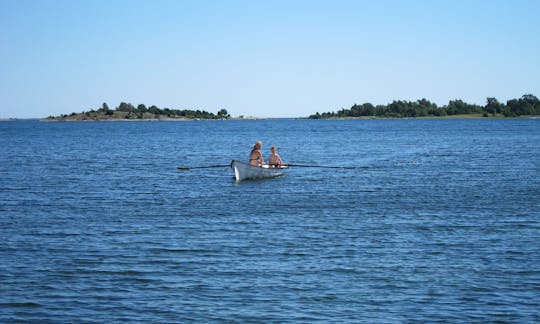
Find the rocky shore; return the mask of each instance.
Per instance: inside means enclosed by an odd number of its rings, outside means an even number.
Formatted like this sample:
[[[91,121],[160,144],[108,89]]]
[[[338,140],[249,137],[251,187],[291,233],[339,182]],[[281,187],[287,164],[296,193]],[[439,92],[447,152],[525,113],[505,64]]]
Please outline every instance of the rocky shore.
[[[75,113],[69,115],[51,116],[40,120],[46,122],[78,121],[168,121],[166,120],[179,121],[190,120],[189,118],[177,116],[172,117],[167,115],[148,113],[150,112],[141,113],[117,111],[113,111],[112,113],[95,112]]]

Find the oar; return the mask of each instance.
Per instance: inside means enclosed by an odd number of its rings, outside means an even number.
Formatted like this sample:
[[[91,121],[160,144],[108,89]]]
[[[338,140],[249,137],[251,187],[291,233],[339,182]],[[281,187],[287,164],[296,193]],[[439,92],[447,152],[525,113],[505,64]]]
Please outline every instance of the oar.
[[[201,169],[214,168],[229,167],[232,165],[230,164],[223,164],[221,165],[216,165],[204,166],[186,167],[177,167],[178,170],[186,171],[194,169]]]
[[[283,165],[294,167],[300,167],[319,168],[323,168],[340,169],[354,169],[358,167],[350,166],[330,166],[312,165],[296,164],[292,164],[288,163]]]

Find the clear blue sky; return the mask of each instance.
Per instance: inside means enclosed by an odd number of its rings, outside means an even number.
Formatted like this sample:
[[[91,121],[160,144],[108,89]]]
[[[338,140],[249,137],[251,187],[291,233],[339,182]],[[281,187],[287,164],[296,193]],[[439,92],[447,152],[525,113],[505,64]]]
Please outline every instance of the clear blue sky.
[[[414,100],[425,98],[442,106],[455,98],[471,103],[484,104],[487,97],[495,97],[503,102],[530,93],[540,97],[540,0],[415,0],[407,1],[371,0],[333,1],[295,0],[273,1],[177,0],[170,1],[104,0],[0,0],[0,117],[43,117],[100,108],[104,101],[113,109],[122,101],[179,109],[198,109],[215,112],[225,107],[232,116],[295,117],[348,108],[355,103],[387,104],[393,100]]]

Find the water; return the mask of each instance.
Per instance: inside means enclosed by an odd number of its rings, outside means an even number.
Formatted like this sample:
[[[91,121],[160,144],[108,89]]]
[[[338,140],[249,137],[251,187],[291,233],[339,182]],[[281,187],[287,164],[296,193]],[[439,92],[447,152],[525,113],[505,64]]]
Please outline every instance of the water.
[[[207,322],[211,321],[312,322],[492,321],[513,322],[540,322],[540,119],[479,119],[475,120],[282,120],[246,121],[51,123],[28,121],[0,122],[0,322]],[[255,140],[263,140],[263,155],[268,156],[270,145],[277,145],[282,158],[290,163],[362,167],[354,170],[292,168],[281,178],[235,183],[230,168],[179,171],[175,167],[226,164],[233,158],[245,160]]]

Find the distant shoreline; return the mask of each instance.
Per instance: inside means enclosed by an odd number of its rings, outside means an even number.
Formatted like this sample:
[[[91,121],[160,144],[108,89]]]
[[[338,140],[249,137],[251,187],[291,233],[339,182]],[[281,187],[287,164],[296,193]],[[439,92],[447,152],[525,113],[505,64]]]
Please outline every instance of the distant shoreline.
[[[497,119],[510,118],[505,117],[501,114],[493,116],[484,116],[481,114],[461,114],[459,115],[435,116],[421,116],[413,117],[379,116],[369,116],[347,117],[334,117],[315,119],[313,120],[373,120],[396,119]],[[518,116],[516,117],[510,117],[511,118],[525,118],[528,116]]]
[[[540,115],[528,115],[512,117],[505,117],[501,115],[487,117],[480,115],[453,115],[451,116],[433,116],[411,117],[389,117],[373,116],[351,117],[339,117],[315,119],[311,119],[307,117],[255,117],[239,118],[217,119],[183,119],[173,118],[151,119],[80,119],[82,120],[75,119],[37,118],[0,118],[0,122],[32,121],[36,121],[48,123],[79,122],[83,123],[102,122],[180,122],[203,121],[249,121],[272,120],[325,120],[329,121],[336,120],[447,120],[470,119],[540,119]]]
[[[220,119],[212,118],[170,118],[166,117],[154,118],[141,118],[133,119],[111,118],[70,118],[50,117],[38,119],[41,122],[179,122],[202,121],[214,121],[237,120],[253,120],[276,119],[285,119],[283,118],[258,118],[254,117],[244,118],[224,118]]]

